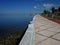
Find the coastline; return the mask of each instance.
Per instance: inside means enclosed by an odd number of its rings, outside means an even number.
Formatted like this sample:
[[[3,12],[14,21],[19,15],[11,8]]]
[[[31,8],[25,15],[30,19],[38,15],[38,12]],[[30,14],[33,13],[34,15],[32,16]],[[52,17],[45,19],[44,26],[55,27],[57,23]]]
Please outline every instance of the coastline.
[[[14,27],[14,32],[13,29],[11,29],[13,32],[9,33],[10,31],[8,33],[6,33],[6,35],[2,35],[2,36],[0,36],[0,45],[18,45],[24,34],[24,35],[28,27],[28,25],[29,25],[31,20],[32,20],[32,16],[29,15],[26,15],[26,16],[22,16],[22,18],[20,18],[21,16],[16,19],[18,20],[18,23],[14,22],[15,23],[17,24],[17,27]],[[22,29],[19,29],[19,28],[22,27]],[[18,31],[15,31],[15,30],[18,30]],[[16,25],[14,24],[14,26]],[[22,22],[22,23],[19,23]],[[21,25],[18,25],[21,24]],[[21,19],[19,20],[19,19]],[[21,20],[23,20],[21,21]],[[10,21],[10,22],[12,22]],[[21,26],[19,27],[19,26]],[[5,30],[4,31],[5,32]],[[19,16],[19,15],[18,15]],[[15,19],[15,18],[14,18]],[[25,18],[25,19],[24,19]],[[4,20],[3,20],[4,21]],[[6,26],[5,27],[6,27]],[[8,28],[8,27],[7,27]],[[16,29],[15,28],[16,28]],[[18,28],[18,29],[17,29]]]
[[[59,31],[60,28],[58,27],[60,25],[50,20],[49,20],[47,18],[45,18],[39,15],[36,15],[33,17],[33,20],[30,22],[30,24],[28,25],[28,27],[25,33],[25,35],[23,37],[20,43],[19,43],[19,45],[36,45],[36,44],[40,44],[36,42],[38,42],[44,40],[46,38],[47,39],[47,37],[45,37],[45,34],[44,33],[46,32],[42,33],[42,35],[39,35],[42,31],[45,31],[46,30],[47,31],[47,29],[50,29],[53,28],[54,31],[58,30]],[[52,32],[51,33],[49,33],[51,31],[49,30],[48,34],[46,34],[46,36],[49,36],[52,33],[52,35],[55,35]],[[39,33],[39,32],[41,32]],[[40,37],[40,36],[42,36]],[[56,27],[56,28],[55,27]],[[59,29],[58,28],[59,28]],[[51,30],[52,31],[52,30]],[[44,34],[44,35],[43,35]],[[55,42],[54,43],[55,43]]]
[[[34,26],[35,17],[37,16],[34,16],[32,20],[32,22],[31,20],[29,25],[28,23],[28,27],[20,43],[18,44],[21,45],[34,45],[34,35],[35,31]]]

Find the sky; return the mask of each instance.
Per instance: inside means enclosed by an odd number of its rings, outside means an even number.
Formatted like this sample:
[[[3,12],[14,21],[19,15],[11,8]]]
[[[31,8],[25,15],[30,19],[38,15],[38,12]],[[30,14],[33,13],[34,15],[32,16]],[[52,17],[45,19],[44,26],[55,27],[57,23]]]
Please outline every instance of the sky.
[[[48,10],[52,9],[50,8],[54,6],[56,9],[59,5],[60,7],[60,0],[0,0],[0,13],[4,13],[2,14],[6,13],[10,14],[8,13],[19,13],[17,14],[24,13],[40,13],[44,11],[42,10],[46,10],[44,9]]]

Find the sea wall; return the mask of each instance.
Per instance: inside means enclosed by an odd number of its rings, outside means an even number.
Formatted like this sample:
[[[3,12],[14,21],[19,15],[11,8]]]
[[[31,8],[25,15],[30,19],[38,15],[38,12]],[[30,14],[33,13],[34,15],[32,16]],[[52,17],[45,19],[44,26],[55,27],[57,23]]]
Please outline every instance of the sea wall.
[[[34,36],[35,30],[34,25],[35,17],[37,16],[34,16],[32,21],[30,21],[30,25],[29,23],[27,30],[22,39],[20,43],[18,44],[21,45],[34,45]]]

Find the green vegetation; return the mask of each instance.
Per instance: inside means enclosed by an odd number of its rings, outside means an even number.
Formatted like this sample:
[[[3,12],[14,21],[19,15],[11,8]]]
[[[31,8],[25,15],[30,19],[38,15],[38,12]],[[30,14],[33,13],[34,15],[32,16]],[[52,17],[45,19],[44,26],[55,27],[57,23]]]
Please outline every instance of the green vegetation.
[[[44,12],[45,16],[49,16],[50,12],[46,10],[44,10]]]
[[[42,16],[47,16],[52,18],[60,20],[60,5],[57,9],[54,7],[52,7],[50,11],[46,10],[44,10],[42,14],[44,15]]]

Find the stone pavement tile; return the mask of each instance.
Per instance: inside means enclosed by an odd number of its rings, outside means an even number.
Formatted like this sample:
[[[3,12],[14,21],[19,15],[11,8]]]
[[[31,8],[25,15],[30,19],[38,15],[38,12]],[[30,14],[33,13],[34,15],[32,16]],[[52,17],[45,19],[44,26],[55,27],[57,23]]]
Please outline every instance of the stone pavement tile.
[[[45,22],[44,21],[46,22],[46,20],[42,19],[38,20],[41,22]]]
[[[55,27],[59,29],[60,29],[60,25],[59,25],[57,26]]]
[[[35,29],[35,32],[39,32],[39,29]]]
[[[50,28],[51,28],[55,27],[52,25],[46,24],[48,25],[44,25]]]
[[[42,25],[39,29],[43,30],[51,28],[53,26],[45,25],[43,27]]]
[[[60,33],[57,34],[52,37],[52,38],[56,39],[60,41]]]
[[[43,30],[49,28],[46,26],[41,26],[40,29]]]
[[[56,32],[60,32],[60,28],[56,27],[52,27],[54,28],[46,29],[49,31],[58,33]]]
[[[39,28],[35,29],[35,31],[36,33],[41,31],[45,31],[43,29]]]
[[[49,21],[49,20],[43,17],[39,19],[45,20],[48,21]]]
[[[36,28],[37,26],[37,28],[45,25],[40,23],[35,23],[34,27]]]
[[[46,39],[47,39],[47,37],[37,34],[35,34],[35,44],[37,44],[37,43],[42,41]]]
[[[47,22],[41,22],[39,23],[46,25],[50,23]]]
[[[49,23],[49,21],[43,20],[39,20],[39,22],[45,24]]]
[[[50,37],[51,36],[57,33],[49,31],[47,31],[47,30],[43,30],[43,31],[36,32],[42,35]]]
[[[49,25],[54,26],[54,27],[60,25],[54,22],[52,20],[49,24]]]
[[[60,41],[57,41],[53,39],[50,38],[42,42],[37,44],[38,45],[60,45]]]

